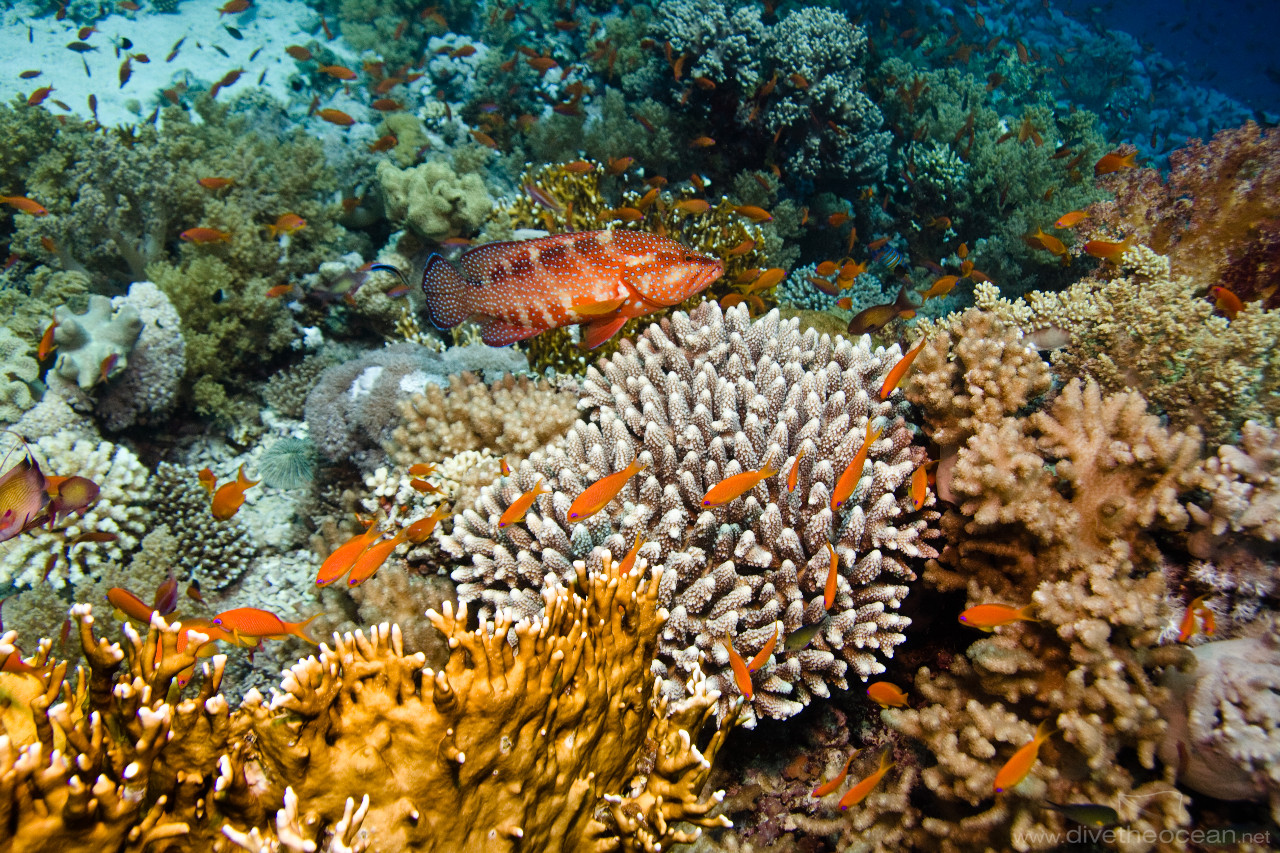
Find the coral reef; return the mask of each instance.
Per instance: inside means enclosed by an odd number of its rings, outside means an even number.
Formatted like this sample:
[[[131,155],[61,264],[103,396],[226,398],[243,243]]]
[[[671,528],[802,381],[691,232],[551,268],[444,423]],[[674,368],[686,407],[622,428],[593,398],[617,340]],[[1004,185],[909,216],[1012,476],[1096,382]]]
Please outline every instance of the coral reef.
[[[1067,343],[1051,355],[1055,372],[1063,378],[1090,377],[1109,392],[1130,388],[1139,391],[1176,426],[1197,425],[1211,442],[1229,442],[1245,420],[1271,420],[1280,414],[1280,365],[1271,342],[1280,337],[1280,311],[1248,310],[1231,320],[1214,314],[1213,305],[1200,298],[1192,280],[1170,274],[1168,260],[1139,245],[1125,255],[1123,267],[1095,273],[1058,294],[1037,292],[1011,302],[1000,299],[997,289],[985,284],[974,288],[977,305],[1017,324],[1027,334],[1045,330],[1062,336]]]
[[[201,588],[212,591],[225,589],[241,578],[254,563],[257,548],[242,519],[237,517],[221,522],[215,521],[210,514],[208,494],[200,484],[196,468],[161,461],[157,466],[153,478],[153,489],[158,501],[165,508],[164,521],[155,528],[169,533],[160,553],[153,557],[180,569],[183,580],[194,580]]]
[[[155,616],[145,637],[125,625],[123,645],[95,636],[92,608],[79,604],[71,611],[89,667],[72,683],[64,662],[38,672],[25,736],[14,726],[0,741],[0,796],[12,850],[106,851],[162,843],[171,851],[251,849],[347,849],[354,823],[378,849],[501,849],[654,851],[697,838],[701,827],[727,825],[709,814],[722,796],[701,793],[727,729],[700,737],[718,697],[701,689],[677,705],[648,690],[648,667],[664,615],[657,602],[661,573],[639,565],[625,576],[607,559],[598,573],[578,567],[578,594],[553,584],[546,588],[544,616],[514,623],[510,614],[470,632],[465,608],[427,615],[449,639],[450,655],[441,670],[423,669],[424,655],[405,653],[399,628],[385,625],[341,637],[285,672],[281,690],[269,703],[253,690],[236,711],[219,692],[227,658],[213,656],[188,698],[173,698],[174,678],[197,661],[193,643],[178,651],[180,627]],[[7,633],[0,648],[9,649],[17,638]],[[36,660],[48,661],[48,640]]]
[[[507,456],[508,464],[515,466],[520,459],[560,438],[578,417],[576,387],[557,387],[546,381],[510,375],[488,386],[473,373],[450,376],[447,388],[430,383],[423,391],[397,402],[402,421],[393,428],[386,450],[392,460],[405,467],[420,462],[438,462],[467,450],[487,449],[497,456]]]
[[[24,413],[38,402],[32,391],[32,384],[39,378],[39,366],[34,356],[34,348],[26,341],[14,334],[8,327],[0,327],[0,422],[13,423],[20,419]]]
[[[54,341],[57,347],[57,356],[53,368],[55,374],[74,383],[81,389],[90,389],[123,373],[127,366],[129,357],[145,327],[136,309],[126,303],[115,309],[110,299],[91,294],[86,312],[75,312],[64,306],[54,310]]]
[[[897,352],[796,331],[794,323],[781,324],[775,312],[751,324],[744,306],[724,313],[709,301],[689,315],[679,311],[663,319],[587,374],[584,404],[597,409],[591,423],[578,421],[562,447],[535,454],[499,486],[483,490],[477,504],[456,518],[453,532],[441,540],[446,553],[473,561],[453,571],[461,602],[474,602],[482,622],[507,608],[531,616],[541,611],[540,585],[547,574],[571,582],[573,560],[595,560],[599,545],[619,554],[643,538],[640,555],[663,567],[662,602],[672,615],[661,636],[658,671],[666,695],[679,699],[702,675],[722,696],[719,713],[726,716],[737,693],[724,643],[728,634],[743,657],[757,652],[778,632],[782,635],[771,659],[762,668],[744,715],[749,726],[759,714],[782,718],[798,713],[812,697],[847,688],[849,673],[863,679],[885,670],[875,652],[890,657],[909,621],[896,612],[915,576],[910,564],[937,555],[930,542],[937,513],[930,508],[906,518],[911,502],[899,489],[924,458],[895,402],[877,398],[884,376],[898,359]],[[648,467],[620,492],[613,509],[576,524],[566,518],[571,502],[588,484],[635,461]],[[702,506],[703,493],[725,477],[767,466],[786,472],[803,450],[794,494],[778,477],[764,480],[741,498],[717,509]],[[868,423],[879,423],[881,434],[868,451],[864,476],[842,514],[829,508],[834,481],[860,450]],[[553,491],[526,514],[525,526],[497,527],[502,510],[540,479]],[[834,552],[838,557],[838,585],[829,614],[822,599]],[[781,638],[820,625],[809,642],[787,647]]]
[[[1195,666],[1190,672],[1172,671],[1164,681],[1170,696],[1162,711],[1169,726],[1159,752],[1167,766],[1178,768],[1178,781],[1207,796],[1228,800],[1268,800],[1274,820],[1280,818],[1280,732],[1277,728],[1277,693],[1280,689],[1280,641],[1275,626],[1271,626],[1258,637],[1206,643],[1194,649]]]
[[[123,564],[125,555],[135,549],[150,525],[153,490],[150,476],[136,455],[125,446],[77,436],[73,431],[42,436],[30,445],[47,475],[78,475],[89,478],[101,488],[98,497],[88,508],[49,525],[44,525],[8,542],[0,561],[0,580],[21,587],[34,586],[44,580],[56,588],[94,578]]]
[[[1189,279],[1202,291],[1213,284],[1226,287],[1247,303],[1260,299],[1267,308],[1280,308],[1280,296],[1272,286],[1280,254],[1280,233],[1276,223],[1280,213],[1280,129],[1261,129],[1251,121],[1241,127],[1219,131],[1207,144],[1196,138],[1169,154],[1169,173],[1162,179],[1156,169],[1123,170],[1103,177],[1099,185],[1114,193],[1114,198],[1089,205],[1089,217],[1076,228],[1088,238],[1110,240],[1123,238],[1140,243],[1169,258],[1173,275]]]
[[[155,422],[167,415],[178,397],[186,368],[185,345],[178,313],[163,292],[150,282],[135,282],[130,286],[127,296],[112,298],[112,305],[119,314],[126,306],[135,311],[142,323],[141,333],[128,356],[124,371],[98,392],[95,412],[106,430],[119,430],[135,424]]]
[[[308,395],[305,410],[311,437],[323,456],[331,460],[351,460],[368,469],[376,467],[397,423],[400,401],[425,390],[427,386],[443,384],[445,377],[471,369],[482,369],[487,373],[523,372],[527,367],[524,357],[515,349],[498,349],[477,345],[453,348],[442,353],[416,343],[402,342],[369,352],[359,358],[329,367],[318,378]]]

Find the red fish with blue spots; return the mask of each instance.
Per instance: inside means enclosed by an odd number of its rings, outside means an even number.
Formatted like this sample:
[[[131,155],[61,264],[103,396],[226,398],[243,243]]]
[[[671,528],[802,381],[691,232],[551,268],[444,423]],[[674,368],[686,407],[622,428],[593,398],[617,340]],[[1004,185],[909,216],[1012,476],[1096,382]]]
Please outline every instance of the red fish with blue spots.
[[[470,318],[480,323],[482,340],[490,346],[506,346],[554,328],[584,323],[584,343],[593,349],[611,338],[628,320],[677,305],[707,287],[724,273],[721,260],[703,256],[668,238],[636,231],[610,230],[556,235],[525,241],[491,243],[471,249],[462,256],[460,272],[436,254],[427,263],[422,281],[428,316],[437,329],[451,328]]]

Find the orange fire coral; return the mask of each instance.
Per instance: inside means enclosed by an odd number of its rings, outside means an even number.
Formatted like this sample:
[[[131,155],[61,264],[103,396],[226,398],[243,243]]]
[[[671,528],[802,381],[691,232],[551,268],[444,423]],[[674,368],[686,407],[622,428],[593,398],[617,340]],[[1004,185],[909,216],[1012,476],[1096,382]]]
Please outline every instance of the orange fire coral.
[[[510,613],[468,631],[466,610],[427,614],[453,650],[440,672],[424,667],[424,655],[405,653],[399,628],[387,624],[340,638],[286,672],[282,689],[270,702],[252,690],[237,711],[217,692],[226,657],[214,656],[194,697],[180,699],[174,678],[195,661],[193,643],[178,651],[179,628],[155,616],[145,638],[126,626],[124,645],[95,637],[90,606],[72,609],[90,668],[67,681],[65,662],[40,672],[30,700],[31,726],[5,723],[8,735],[0,737],[0,814],[11,853],[105,851],[358,850],[370,843],[381,850],[591,850],[654,851],[697,838],[703,826],[726,826],[726,819],[709,815],[722,795],[704,796],[703,787],[728,728],[701,739],[719,696],[701,688],[677,705],[651,691],[649,669],[666,613],[656,604],[662,572],[643,563],[624,576],[608,557],[597,573],[580,566],[573,591],[554,585],[545,588],[542,618],[514,623]],[[51,643],[44,640],[35,665],[46,663]]]

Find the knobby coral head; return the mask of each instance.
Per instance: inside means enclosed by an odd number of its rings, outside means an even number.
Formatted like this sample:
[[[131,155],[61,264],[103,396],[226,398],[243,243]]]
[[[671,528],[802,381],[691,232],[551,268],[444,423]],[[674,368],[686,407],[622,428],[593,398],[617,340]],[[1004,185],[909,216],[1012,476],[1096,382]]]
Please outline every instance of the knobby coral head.
[[[916,513],[908,491],[909,477],[926,456],[900,412],[901,394],[880,401],[879,390],[901,352],[799,330],[773,312],[752,324],[744,307],[727,311],[708,301],[689,314],[676,311],[588,373],[582,405],[595,411],[572,428],[564,444],[534,455],[462,513],[442,545],[451,555],[471,562],[455,570],[460,600],[473,605],[484,622],[502,609],[532,617],[543,610],[538,590],[548,574],[569,585],[575,559],[596,565],[601,549],[623,554],[641,536],[640,556],[662,569],[661,602],[669,613],[653,668],[666,695],[678,699],[699,684],[720,692],[720,715],[729,715],[737,697],[751,695],[743,711],[748,726],[761,714],[781,719],[797,713],[814,697],[848,687],[849,673],[864,680],[885,670],[877,652],[886,657],[902,642],[910,620],[897,613],[918,563],[937,554],[929,542],[938,535],[932,495]],[[596,483],[639,462],[646,468],[628,479],[601,511],[576,523],[568,515],[576,499]],[[837,480],[859,454],[869,422],[882,434],[866,448],[864,465],[845,505],[833,512],[830,499]],[[744,472],[774,471],[724,503],[704,508],[703,499],[713,487]],[[552,491],[532,504],[520,525],[496,526],[506,509],[541,478]],[[744,659],[765,653],[748,685],[733,675],[725,637]]]

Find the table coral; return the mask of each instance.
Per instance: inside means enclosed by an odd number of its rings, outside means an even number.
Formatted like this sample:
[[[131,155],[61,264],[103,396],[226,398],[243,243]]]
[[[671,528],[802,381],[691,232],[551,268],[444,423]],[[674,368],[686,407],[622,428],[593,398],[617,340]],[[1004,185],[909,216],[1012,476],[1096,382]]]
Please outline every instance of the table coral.
[[[718,696],[701,688],[682,703],[672,703],[651,690],[649,667],[665,612],[657,605],[662,573],[641,563],[625,576],[607,559],[596,573],[579,564],[574,593],[553,583],[544,590],[546,609],[540,619],[515,621],[512,613],[469,631],[465,608],[427,614],[449,640],[449,659],[439,671],[423,668],[423,655],[404,653],[399,628],[385,625],[343,636],[285,672],[281,691],[269,702],[252,690],[237,710],[218,692],[227,658],[216,654],[183,699],[173,679],[196,661],[193,646],[177,651],[178,628],[155,616],[145,636],[125,625],[123,644],[96,637],[92,608],[79,604],[71,611],[89,667],[70,680],[64,663],[40,671],[31,722],[22,742],[0,736],[0,808],[14,853],[58,848],[69,853],[157,849],[172,851],[351,849],[356,823],[377,849],[595,850],[656,851],[697,838],[702,827],[728,825],[710,814],[723,796],[702,791],[727,729],[703,736]],[[45,640],[35,663],[47,661],[51,642]],[[0,642],[6,650],[16,639],[8,633]]]
[[[923,456],[895,402],[877,398],[884,376],[899,357],[897,351],[797,331],[795,322],[780,323],[775,312],[751,324],[743,307],[725,313],[709,301],[690,314],[672,313],[588,373],[585,404],[598,409],[591,423],[578,422],[562,446],[534,455],[500,486],[483,491],[475,506],[462,512],[442,544],[456,559],[469,555],[473,564],[454,570],[462,602],[475,602],[482,621],[508,607],[533,616],[543,607],[537,592],[546,574],[571,582],[573,560],[591,559],[597,545],[621,554],[643,536],[641,555],[665,567],[661,599],[672,615],[661,637],[659,671],[666,694],[677,699],[705,674],[722,696],[720,714],[728,714],[737,689],[723,643],[728,633],[743,657],[756,653],[777,630],[782,634],[771,661],[763,666],[745,714],[749,725],[759,713],[783,719],[796,713],[814,697],[847,687],[847,674],[864,679],[885,670],[875,653],[891,656],[910,621],[895,612],[908,591],[914,561],[934,556],[931,508],[907,518],[911,503],[901,488]],[[588,484],[636,460],[649,467],[624,487],[613,507],[582,523],[567,522],[569,504]],[[769,465],[786,472],[803,449],[795,493],[787,492],[781,477],[770,478],[723,508],[702,507],[702,494],[724,477]],[[864,476],[847,510],[837,516],[829,508],[832,485],[860,448],[867,420],[879,422],[883,433],[870,449]],[[527,514],[524,526],[497,527],[503,509],[541,478],[553,493]],[[828,616],[822,599],[830,562],[829,542],[840,556],[838,588]],[[820,623],[821,629],[805,646],[784,648],[784,636]]]

